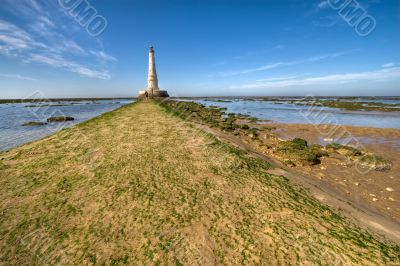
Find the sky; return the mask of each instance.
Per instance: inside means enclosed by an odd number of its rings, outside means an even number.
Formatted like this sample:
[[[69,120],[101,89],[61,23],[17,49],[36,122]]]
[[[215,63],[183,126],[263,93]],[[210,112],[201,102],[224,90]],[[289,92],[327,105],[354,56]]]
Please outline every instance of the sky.
[[[160,87],[169,91],[171,96],[301,96],[305,95],[326,96],[334,95],[351,96],[400,96],[400,0],[348,0],[347,9],[344,0],[176,0],[0,0],[0,98],[28,98],[37,95],[48,98],[83,97],[133,97],[147,86],[148,49],[151,44],[155,46],[158,75]],[[73,6],[68,9],[75,1],[77,6],[85,4],[96,12],[86,17]],[[359,13],[352,20],[346,15],[355,10]],[[106,28],[99,22],[106,22]]]

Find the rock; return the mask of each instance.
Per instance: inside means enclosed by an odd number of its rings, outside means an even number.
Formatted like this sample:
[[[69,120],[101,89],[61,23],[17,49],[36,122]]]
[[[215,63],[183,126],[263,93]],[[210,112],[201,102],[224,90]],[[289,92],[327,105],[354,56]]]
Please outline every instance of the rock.
[[[394,190],[395,189],[389,187],[385,189],[387,190],[385,191],[393,192]]]
[[[47,124],[48,123],[40,122],[28,122],[26,123],[25,123],[21,126],[42,126]]]
[[[357,182],[353,184],[356,186],[360,186],[360,183]]]
[[[391,197],[387,198],[391,201],[395,201],[395,199]]]
[[[378,171],[387,171],[391,170],[392,166],[392,162],[383,158],[383,157],[372,154],[368,154],[361,157],[356,161],[359,165],[370,168],[370,169]]]
[[[326,142],[332,142],[335,140],[331,138],[324,138],[323,140]]]
[[[377,202],[379,200],[376,198],[371,199],[375,202]]]
[[[66,117],[62,116],[60,117],[51,117],[47,119],[47,122],[60,122],[73,121],[76,120],[72,117],[68,117],[68,116]]]

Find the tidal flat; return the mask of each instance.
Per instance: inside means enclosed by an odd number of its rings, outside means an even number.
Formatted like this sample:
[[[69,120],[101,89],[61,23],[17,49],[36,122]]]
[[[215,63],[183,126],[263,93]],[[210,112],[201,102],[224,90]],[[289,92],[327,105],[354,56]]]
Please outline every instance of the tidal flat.
[[[400,248],[398,244],[362,229],[335,209],[320,202],[302,188],[292,184],[286,177],[270,173],[275,166],[255,156],[247,150],[235,146],[198,127],[215,121],[213,129],[234,135],[236,130],[247,130],[249,138],[256,138],[257,130],[237,127],[235,115],[224,117],[218,123],[216,113],[207,121],[201,120],[202,114],[210,112],[200,109],[183,108],[185,116],[169,103],[160,104],[150,101],[130,104],[36,142],[0,154],[0,248],[1,262],[8,265],[79,264],[194,264],[201,260],[201,264],[301,264],[396,265],[400,263]]]

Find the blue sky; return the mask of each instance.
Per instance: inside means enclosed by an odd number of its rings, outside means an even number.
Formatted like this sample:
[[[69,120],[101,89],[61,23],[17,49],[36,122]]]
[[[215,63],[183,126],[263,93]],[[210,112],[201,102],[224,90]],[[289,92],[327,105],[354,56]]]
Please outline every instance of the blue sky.
[[[305,1],[273,0],[167,0],[91,0],[87,1],[108,21],[108,26],[100,36],[92,37],[87,30],[55,0],[0,0],[0,98],[25,98],[38,91],[46,97],[132,97],[147,85],[148,45],[155,45],[160,86],[175,96],[279,95],[400,95],[400,0],[360,0],[356,2],[376,21],[376,29],[366,37],[358,35],[355,27],[348,24],[338,11],[332,8],[326,0]]]

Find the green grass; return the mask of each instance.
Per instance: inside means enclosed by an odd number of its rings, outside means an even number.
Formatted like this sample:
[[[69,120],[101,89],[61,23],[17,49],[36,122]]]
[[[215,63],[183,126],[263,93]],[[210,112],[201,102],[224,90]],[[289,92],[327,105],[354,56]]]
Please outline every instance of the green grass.
[[[328,265],[336,262],[340,265],[399,265],[400,251],[397,245],[380,241],[343,218],[331,209],[308,196],[306,192],[292,186],[286,178],[268,174],[269,164],[213,137],[194,128],[171,108],[167,110],[153,102],[141,102],[126,106],[42,140],[0,155],[0,264],[8,265],[196,265],[222,264],[227,265],[280,265],[317,264]]]

